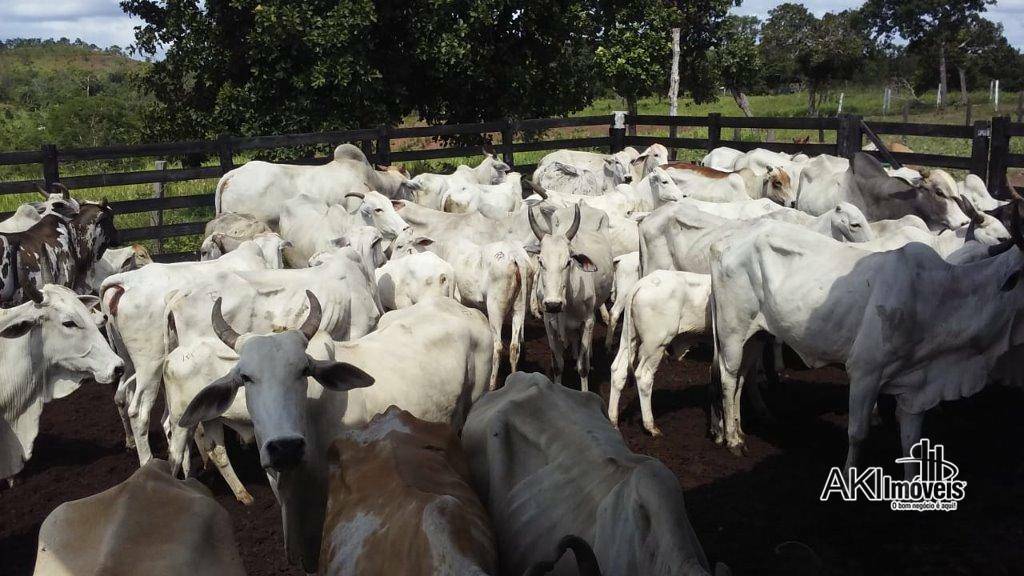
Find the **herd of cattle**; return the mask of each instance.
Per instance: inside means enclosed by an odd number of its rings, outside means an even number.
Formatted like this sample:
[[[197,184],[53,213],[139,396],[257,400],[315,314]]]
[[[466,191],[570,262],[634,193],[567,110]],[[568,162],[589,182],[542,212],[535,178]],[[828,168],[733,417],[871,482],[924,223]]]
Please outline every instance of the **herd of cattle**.
[[[973,174],[960,183],[942,170],[887,169],[868,153],[846,158],[718,148],[697,165],[673,162],[657,143],[641,153],[631,148],[612,155],[563,150],[547,155],[527,181],[487,150],[481,165],[411,178],[400,169],[372,166],[356,146],[340,145],[326,166],[294,166],[252,161],[224,175],[216,187],[216,217],[207,226],[199,262],[154,264],[142,246],[121,248],[108,204],[75,201],[64,188],[22,207],[0,227],[0,477],[12,481],[31,455],[44,403],[68,395],[85,380],[117,385],[114,400],[142,468],[128,480],[100,494],[59,506],[41,526],[36,573],[242,574],[229,517],[190,474],[192,448],[214,465],[241,503],[253,502],[225,451],[225,426],[253,443],[280,505],[288,558],[307,572],[330,574],[728,574],[724,564],[711,567],[686,516],[678,479],[658,460],[629,451],[616,429],[620,394],[634,375],[645,428],[657,437],[651,400],[658,363],[704,341],[715,350],[709,382],[709,433],[735,453],[744,450],[739,405],[745,389],[753,407],[764,411],[758,379],[774,377],[786,345],[808,365],[842,364],[851,378],[847,466],[855,466],[879,394],[894,395],[905,450],[920,438],[923,413],[942,400],[970,396],[991,381],[1020,383],[1024,293],[1024,202],[995,200]],[[552,378],[517,372],[527,315],[542,319],[552,355]],[[614,355],[608,409],[588,389],[593,333],[597,322],[607,323],[607,345]],[[170,462],[152,459],[149,420],[162,391]],[[583,391],[561,386],[567,356],[574,364]],[[507,342],[512,376],[497,382]]]

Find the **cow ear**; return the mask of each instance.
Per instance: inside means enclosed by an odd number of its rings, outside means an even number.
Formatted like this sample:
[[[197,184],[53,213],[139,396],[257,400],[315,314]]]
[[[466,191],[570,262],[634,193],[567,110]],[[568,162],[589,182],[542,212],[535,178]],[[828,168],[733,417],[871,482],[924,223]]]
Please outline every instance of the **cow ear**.
[[[99,297],[92,295],[79,295],[78,298],[82,304],[86,306],[89,309],[98,308],[100,301]]]
[[[184,428],[192,428],[202,422],[212,420],[220,416],[229,408],[235,397],[241,382],[234,369],[227,374],[203,388],[193,399],[182,414],[177,425]]]
[[[344,391],[371,386],[374,382],[374,378],[356,366],[343,362],[325,361],[317,360],[307,356],[307,374],[315,379],[325,388],[336,391]]]
[[[0,329],[0,338],[6,338],[13,339],[21,337],[30,332],[38,323],[38,318],[34,318],[30,319],[24,319],[16,323],[4,326]]]
[[[536,241],[532,241],[524,245],[524,249],[527,253],[534,254],[538,254],[541,252],[541,248],[540,243]]]
[[[590,258],[583,254],[578,253],[574,253],[571,257],[579,264],[580,264],[583,270],[587,272],[595,272],[599,269],[597,267]]]
[[[346,237],[338,237],[330,240],[330,245],[336,248],[342,248],[350,246],[350,240]]]
[[[430,246],[435,242],[431,237],[421,236],[416,238],[413,242],[414,245],[422,247]]]
[[[406,200],[391,200],[392,205],[394,209],[394,210],[399,211],[406,206]]]

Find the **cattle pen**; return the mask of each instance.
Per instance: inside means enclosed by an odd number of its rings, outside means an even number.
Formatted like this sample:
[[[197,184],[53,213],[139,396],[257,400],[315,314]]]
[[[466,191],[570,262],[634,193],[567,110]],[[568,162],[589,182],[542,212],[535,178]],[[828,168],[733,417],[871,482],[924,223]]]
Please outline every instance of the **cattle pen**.
[[[38,165],[38,179],[0,179],[0,196],[33,193],[40,187],[48,189],[57,181],[72,191],[101,187],[155,184],[153,197],[111,202],[116,214],[151,213],[150,225],[121,229],[121,239],[126,242],[157,241],[155,260],[167,262],[197,259],[196,251],[162,251],[163,239],[201,235],[207,220],[199,218],[184,222],[164,223],[163,211],[187,208],[208,208],[214,206],[213,182],[208,193],[164,197],[161,191],[163,183],[216,180],[235,167],[238,157],[283,149],[312,149],[349,142],[359,145],[370,161],[378,165],[459,158],[476,155],[480,147],[467,142],[490,142],[513,169],[528,175],[536,165],[516,161],[516,155],[559,149],[596,149],[616,152],[626,147],[661,143],[673,151],[709,151],[722,145],[744,151],[760,148],[789,153],[830,154],[850,158],[867,143],[882,144],[881,136],[955,139],[969,142],[969,154],[889,153],[884,146],[872,153],[889,162],[962,170],[982,177],[997,198],[1005,195],[1006,174],[1009,168],[1024,168],[1024,154],[1014,152],[1010,139],[1024,137],[1024,123],[1011,121],[1009,116],[974,122],[971,126],[898,122],[867,121],[857,114],[815,118],[699,116],[629,115],[619,112],[612,115],[517,120],[509,118],[490,122],[428,126],[365,128],[323,132],[259,136],[220,135],[217,139],[79,148],[60,148],[50,143],[37,150],[0,152],[0,167],[19,167],[18,175]],[[139,158],[158,158],[158,169],[74,175],[62,175],[62,164]],[[774,141],[774,130],[803,131],[818,136],[804,143]],[[414,145],[424,139],[456,141],[456,145],[407,149],[401,143]],[[165,158],[190,158],[189,164],[180,168],[163,168]],[[328,157],[296,156],[291,162],[303,164],[327,162]],[[590,133],[581,137],[558,137],[561,130],[581,128]],[[758,140],[741,140],[741,130],[762,131],[766,136]],[[723,129],[732,129],[731,140],[723,137]]]

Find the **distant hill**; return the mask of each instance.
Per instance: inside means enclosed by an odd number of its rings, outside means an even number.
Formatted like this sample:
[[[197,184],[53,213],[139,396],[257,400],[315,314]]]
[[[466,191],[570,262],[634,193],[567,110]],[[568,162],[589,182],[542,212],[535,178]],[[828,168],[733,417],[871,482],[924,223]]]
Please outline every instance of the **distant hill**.
[[[35,149],[44,142],[54,142],[62,146],[93,146],[111,143],[138,141],[142,115],[152,104],[152,99],[143,93],[135,79],[150,64],[132,58],[119,47],[102,48],[77,40],[12,39],[0,43],[0,150]]]

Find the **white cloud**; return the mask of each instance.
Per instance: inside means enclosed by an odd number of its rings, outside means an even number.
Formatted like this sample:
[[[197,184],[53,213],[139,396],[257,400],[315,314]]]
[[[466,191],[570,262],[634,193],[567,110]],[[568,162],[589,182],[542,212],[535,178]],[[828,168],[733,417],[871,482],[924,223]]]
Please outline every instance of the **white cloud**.
[[[116,0],[0,0],[0,39],[21,38],[58,38],[65,37],[73,40],[79,38],[86,42],[103,47],[114,45],[125,47],[135,42],[133,28],[142,22],[124,14]]]

